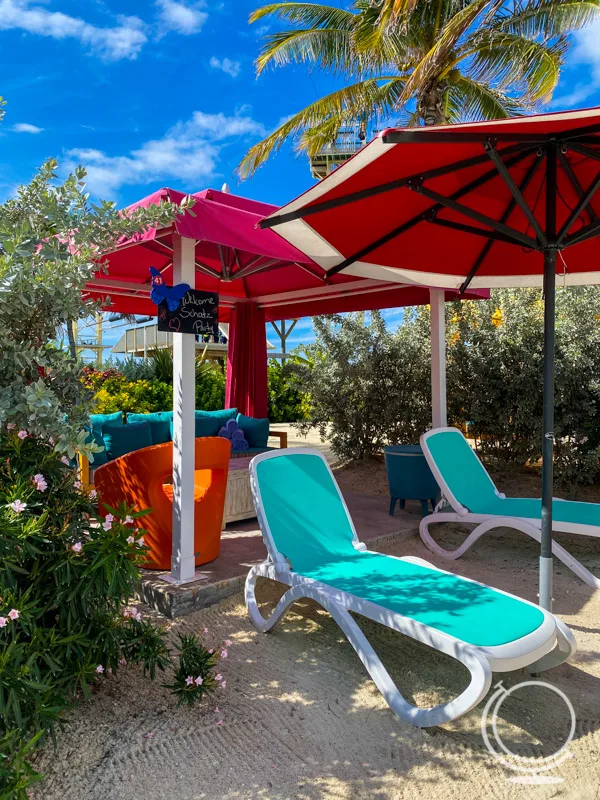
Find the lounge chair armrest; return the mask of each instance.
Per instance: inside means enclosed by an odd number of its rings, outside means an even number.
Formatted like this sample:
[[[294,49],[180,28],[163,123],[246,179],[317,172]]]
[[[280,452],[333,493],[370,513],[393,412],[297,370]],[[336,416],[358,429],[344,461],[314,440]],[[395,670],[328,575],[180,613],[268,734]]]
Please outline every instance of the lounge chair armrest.
[[[280,441],[279,447],[282,449],[287,448],[288,444],[288,435],[287,431],[278,431],[270,429],[269,432],[269,437],[277,437]]]

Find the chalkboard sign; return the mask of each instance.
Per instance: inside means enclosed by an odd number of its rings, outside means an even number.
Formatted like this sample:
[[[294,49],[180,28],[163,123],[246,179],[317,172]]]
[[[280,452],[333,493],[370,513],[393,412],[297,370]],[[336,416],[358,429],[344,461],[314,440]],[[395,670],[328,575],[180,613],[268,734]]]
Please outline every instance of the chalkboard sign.
[[[208,334],[218,334],[218,312],[219,298],[218,293],[189,289],[183,297],[178,307],[173,311],[169,311],[166,298],[158,304],[158,331],[164,331],[199,335]]]

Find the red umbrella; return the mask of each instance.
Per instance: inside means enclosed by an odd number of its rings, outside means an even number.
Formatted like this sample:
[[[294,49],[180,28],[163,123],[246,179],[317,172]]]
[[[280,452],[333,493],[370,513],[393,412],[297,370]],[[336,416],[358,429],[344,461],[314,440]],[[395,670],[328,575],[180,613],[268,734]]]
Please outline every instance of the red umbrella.
[[[596,195],[600,182],[600,108],[488,122],[439,127],[387,130],[326,179],[262,222],[325,269],[329,278],[343,274],[466,290],[470,287],[543,286],[545,299],[544,396],[540,602],[546,609],[552,606],[552,461],[553,457],[555,284],[557,274],[565,286],[600,283],[596,238],[600,233]]]

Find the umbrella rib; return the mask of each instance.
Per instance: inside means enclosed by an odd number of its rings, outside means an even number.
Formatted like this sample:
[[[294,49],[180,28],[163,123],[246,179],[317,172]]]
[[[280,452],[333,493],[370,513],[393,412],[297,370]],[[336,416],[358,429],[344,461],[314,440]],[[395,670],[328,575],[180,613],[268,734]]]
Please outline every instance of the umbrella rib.
[[[580,154],[597,161],[600,161],[600,152],[599,152],[584,144],[577,142],[569,142],[568,147],[574,151]]]
[[[366,255],[400,235],[421,221],[430,220],[437,212],[443,208],[443,204],[438,202],[399,226],[373,243],[364,247],[356,253],[328,270],[326,274],[328,278],[342,271],[352,264]],[[492,168],[485,173],[459,189],[450,196],[453,200],[457,199],[479,187],[498,175],[496,169]],[[520,149],[520,151],[509,160],[511,166],[521,161],[533,152],[535,148]],[[482,235],[487,235],[486,231],[475,230]],[[481,163],[485,163],[486,157]],[[496,238],[492,236],[488,238]]]
[[[547,238],[538,221],[534,213],[527,203],[520,189],[516,184],[506,166],[498,154],[494,143],[487,141],[484,146],[488,154],[495,165],[501,177],[509,189],[514,199],[529,221],[540,243],[544,246],[547,244]],[[500,220],[504,224],[504,220]]]
[[[572,167],[562,150],[559,150],[558,157],[560,162],[576,193],[581,197],[583,194],[583,189],[577,177],[574,172]],[[592,222],[596,219],[596,215],[591,203],[587,206],[586,210],[590,218],[590,222]]]
[[[518,244],[513,238],[502,233],[494,231],[485,231],[484,229],[458,222],[444,219],[437,217],[433,217],[428,221],[434,224],[463,232],[481,236],[486,238],[491,245],[495,241],[501,241],[513,245]],[[463,291],[461,286],[460,292]]]
[[[252,268],[248,266],[236,273],[235,278],[245,278],[251,275],[272,269],[274,265],[279,267],[281,265],[281,261],[277,259],[267,259],[266,261]]]
[[[300,262],[293,262],[294,266],[296,266],[301,269],[305,271],[313,277],[326,283],[328,279],[326,273],[322,275],[318,274],[311,269],[310,269],[308,265],[303,264]]]
[[[503,234],[511,239],[514,244],[521,244],[532,249],[538,249],[538,242],[534,239],[510,227],[452,199],[444,196],[435,191],[419,185],[411,187],[415,192],[423,195],[460,214],[484,225],[499,233]]]
[[[259,224],[260,228],[271,228],[281,224],[345,205],[383,193],[407,186],[411,181],[419,180],[427,180],[450,173],[480,165],[487,161],[486,155],[472,157],[406,177],[398,179],[350,193],[341,197],[322,201],[309,206],[262,220]],[[500,151],[502,155],[511,155],[525,150],[529,152],[531,148],[521,144],[518,144]]]
[[[466,279],[460,288],[460,294],[466,292],[470,284],[487,257],[494,243],[494,239],[488,239],[470,271]],[[532,163],[519,188],[520,192],[523,193],[533,178],[541,162],[541,155],[537,155],[536,159]],[[513,196],[500,220],[506,224],[516,205],[516,200]]]
[[[556,244],[560,247],[565,239],[570,228],[581,212],[585,210],[591,201],[600,186],[600,172],[594,177],[588,188],[583,194],[559,232]]]
[[[575,233],[570,236],[566,236],[563,242],[563,249],[576,244],[580,243],[600,234],[600,221],[596,220],[589,224],[576,233]]]

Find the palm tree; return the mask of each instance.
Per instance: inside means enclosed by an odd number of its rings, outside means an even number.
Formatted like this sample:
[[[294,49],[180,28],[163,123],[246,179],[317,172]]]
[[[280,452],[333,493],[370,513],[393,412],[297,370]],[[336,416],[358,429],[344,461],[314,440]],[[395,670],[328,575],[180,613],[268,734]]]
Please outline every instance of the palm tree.
[[[532,111],[551,99],[569,45],[568,34],[587,25],[599,15],[600,0],[355,0],[349,9],[303,2],[277,2],[259,8],[250,16],[250,23],[268,19],[291,27],[268,35],[256,63],[258,75],[268,67],[300,63],[343,77],[347,85],[297,112],[263,140],[252,147],[238,168],[241,177],[248,177],[291,136],[296,140],[297,148],[313,155],[336,139],[340,129],[359,120],[389,119],[400,125],[436,125],[470,120],[502,118]]]

